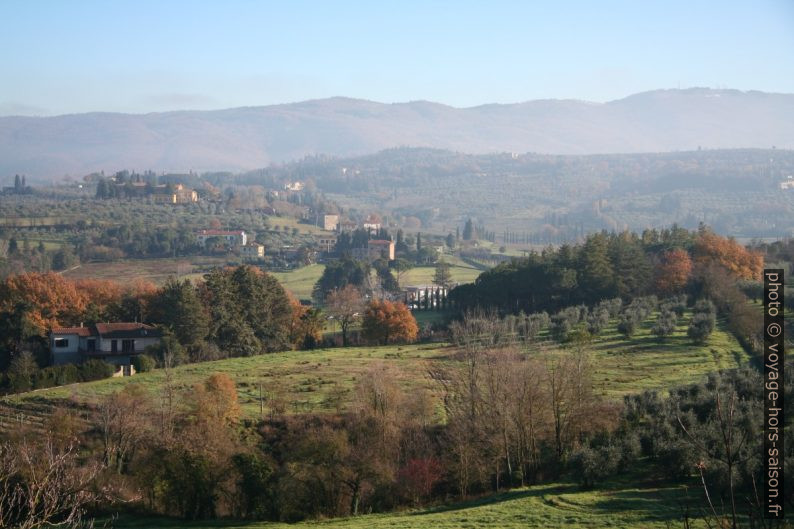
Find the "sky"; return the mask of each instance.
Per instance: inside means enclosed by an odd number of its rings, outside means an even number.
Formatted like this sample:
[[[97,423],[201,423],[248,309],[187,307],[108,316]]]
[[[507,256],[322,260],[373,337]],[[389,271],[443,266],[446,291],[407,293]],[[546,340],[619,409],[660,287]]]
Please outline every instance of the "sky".
[[[96,111],[140,113],[184,109],[209,109],[277,104],[336,96],[367,99],[386,103],[425,100],[461,107],[552,98],[568,98],[604,102],[652,89],[703,87],[794,93],[794,0],[714,1],[685,0],[647,1],[399,1],[177,1],[1,0],[0,5],[0,115],[50,115]]]

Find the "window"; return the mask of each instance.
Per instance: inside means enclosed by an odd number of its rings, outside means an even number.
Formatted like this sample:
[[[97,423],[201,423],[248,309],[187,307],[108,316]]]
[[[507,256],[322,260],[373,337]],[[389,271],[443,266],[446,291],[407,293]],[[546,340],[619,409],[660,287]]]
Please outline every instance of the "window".
[[[111,340],[111,352],[117,352],[118,350],[118,345],[117,340]]]
[[[86,347],[88,352],[95,352],[96,348],[96,340],[94,339],[88,339],[86,343]]]
[[[54,342],[54,346],[57,348],[67,348],[69,345],[69,340],[66,338],[55,338]]]
[[[122,352],[133,352],[134,350],[134,340],[130,339],[128,340],[122,340]]]

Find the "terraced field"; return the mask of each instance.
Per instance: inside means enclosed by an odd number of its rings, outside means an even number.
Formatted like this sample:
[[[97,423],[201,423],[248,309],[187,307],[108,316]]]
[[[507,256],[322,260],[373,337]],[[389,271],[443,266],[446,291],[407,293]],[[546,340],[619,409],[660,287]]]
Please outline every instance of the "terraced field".
[[[293,351],[180,366],[171,371],[173,383],[177,388],[186,390],[216,372],[224,372],[235,380],[244,413],[253,418],[278,406],[289,413],[336,411],[345,407],[350,392],[363,372],[379,362],[394,367],[401,385],[409,391],[425,388],[434,394],[438,389],[426,374],[432,362],[450,362],[454,349],[444,344],[432,343],[400,346],[340,348],[305,351]],[[674,335],[661,344],[650,334],[653,316],[644,322],[637,334],[629,340],[618,334],[614,322],[589,347],[595,367],[596,390],[608,398],[619,398],[625,394],[648,389],[667,389],[674,385],[697,381],[710,371],[735,367],[747,361],[747,355],[721,322],[706,344],[695,347],[686,336],[687,315],[683,318]],[[49,414],[55,405],[90,404],[130,383],[140,384],[156,396],[161,392],[166,376],[163,369],[126,378],[110,379],[36,391],[0,399],[0,426],[10,427],[24,417],[36,422]],[[539,342],[525,348],[525,354],[556,354],[560,347],[541,335]]]

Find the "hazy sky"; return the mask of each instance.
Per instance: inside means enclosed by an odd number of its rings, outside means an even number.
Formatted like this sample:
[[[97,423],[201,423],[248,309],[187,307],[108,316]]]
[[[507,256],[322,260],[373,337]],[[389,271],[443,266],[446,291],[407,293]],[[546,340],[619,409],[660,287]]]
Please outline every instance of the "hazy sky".
[[[159,1],[1,0],[0,15],[0,114],[55,114],[91,111],[149,112],[176,109],[205,109],[280,103],[340,95],[389,102],[423,99],[459,106],[523,101],[542,98],[573,98],[604,102],[647,89],[704,86],[794,93],[794,0],[712,1],[685,0],[647,1],[490,1],[486,2],[378,1]]]

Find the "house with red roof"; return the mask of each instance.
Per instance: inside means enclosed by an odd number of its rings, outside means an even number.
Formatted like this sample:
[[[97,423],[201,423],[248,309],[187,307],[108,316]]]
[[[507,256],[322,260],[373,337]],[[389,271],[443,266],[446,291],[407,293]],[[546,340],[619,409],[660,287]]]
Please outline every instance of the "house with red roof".
[[[155,327],[141,323],[118,322],[120,323],[99,323],[89,326],[52,328],[50,335],[50,347],[53,365],[76,363],[93,358],[99,359],[119,367],[116,376],[127,376],[133,374],[132,359],[136,356],[144,353],[147,347],[159,344],[162,338],[162,332]]]

